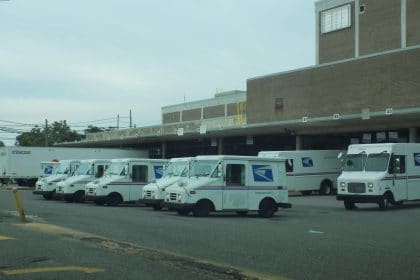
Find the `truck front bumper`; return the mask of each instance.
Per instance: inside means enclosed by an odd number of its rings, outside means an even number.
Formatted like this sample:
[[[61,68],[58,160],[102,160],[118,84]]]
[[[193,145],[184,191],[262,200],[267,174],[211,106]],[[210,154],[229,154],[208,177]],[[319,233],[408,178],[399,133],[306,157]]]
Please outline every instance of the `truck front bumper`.
[[[339,194],[341,195],[337,195],[337,200],[340,201],[351,201],[357,203],[377,203],[384,197],[381,195],[361,195],[343,194]]]
[[[54,191],[48,191],[37,190],[33,191],[33,194],[36,195],[49,195],[54,193]]]

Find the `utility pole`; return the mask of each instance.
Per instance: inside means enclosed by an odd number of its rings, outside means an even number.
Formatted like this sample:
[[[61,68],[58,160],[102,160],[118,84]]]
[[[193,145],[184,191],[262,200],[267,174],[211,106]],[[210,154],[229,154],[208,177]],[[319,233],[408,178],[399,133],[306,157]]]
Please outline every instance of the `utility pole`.
[[[45,131],[44,129],[45,133],[45,147],[49,146],[48,145],[48,121],[49,120],[45,119]]]
[[[119,114],[117,114],[117,131],[119,128]]]
[[[132,128],[132,115],[131,108],[129,112],[130,124],[130,128]]]

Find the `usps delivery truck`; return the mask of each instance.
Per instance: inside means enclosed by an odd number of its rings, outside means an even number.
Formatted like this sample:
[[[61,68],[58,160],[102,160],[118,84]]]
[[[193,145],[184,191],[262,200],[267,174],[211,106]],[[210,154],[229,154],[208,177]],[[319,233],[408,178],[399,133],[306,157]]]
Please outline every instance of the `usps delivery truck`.
[[[338,192],[337,199],[344,202],[344,207],[349,210],[356,208],[355,203],[376,203],[382,211],[386,209],[391,205],[397,205],[401,204],[405,201],[416,200],[420,200],[420,144],[402,143],[391,143],[387,144],[364,144],[350,145],[344,160],[343,172],[338,179]]]
[[[332,195],[336,187],[337,178],[341,173],[341,163],[337,156],[344,151],[336,150],[301,150],[297,151],[262,151],[257,155],[260,157],[278,157],[285,158],[286,184],[289,191],[295,191],[300,192],[304,195],[310,194],[315,191],[322,195]]]
[[[188,215],[192,210],[193,216],[204,217],[215,211],[227,211],[236,212],[240,215],[245,215],[250,211],[257,211],[261,217],[272,217],[279,207],[289,209],[292,205],[288,201],[288,192],[285,186],[285,160],[280,158],[270,158],[218,155],[220,156],[197,156],[192,163],[188,177],[170,186],[166,190],[164,206],[174,209],[181,215]]]
[[[143,197],[138,201],[145,204],[147,206],[151,206],[155,210],[160,210],[162,209],[165,196],[165,189],[169,186],[188,176],[189,166],[194,158],[188,157],[182,158],[172,158],[169,162],[164,168],[163,177],[157,180],[153,183],[146,185],[143,189]]]
[[[62,181],[71,176],[72,176],[75,171],[80,164],[80,160],[63,160],[58,163],[54,173],[50,176],[37,181],[35,191],[34,189],[33,194],[37,195],[41,195],[47,200],[52,199],[55,195],[56,184],[61,181]]]
[[[154,182],[162,177],[163,167],[168,161],[159,159],[138,159],[132,158],[130,159],[118,159],[112,160],[110,165],[105,172],[103,177],[86,184],[86,200],[90,200],[95,202],[95,204],[100,205],[106,204],[110,206],[115,206],[121,203],[130,202],[136,202],[142,198],[143,188],[147,183]]]
[[[56,192],[56,196],[63,199],[68,202],[84,202],[85,198],[85,190],[86,184],[94,180],[102,177],[105,171],[110,164],[110,160],[102,159],[92,159],[88,160],[81,160],[80,164],[74,173],[74,175],[68,178],[63,181],[57,183]]]

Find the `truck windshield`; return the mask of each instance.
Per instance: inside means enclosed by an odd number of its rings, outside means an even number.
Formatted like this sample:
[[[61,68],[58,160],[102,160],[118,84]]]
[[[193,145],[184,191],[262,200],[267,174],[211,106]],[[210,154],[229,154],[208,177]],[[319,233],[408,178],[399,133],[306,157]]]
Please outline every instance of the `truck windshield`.
[[[388,167],[389,157],[390,159],[390,154],[388,153],[380,153],[378,154],[369,154],[367,158],[366,163],[365,171],[386,171]]]
[[[119,163],[111,163],[111,164],[107,170],[105,171],[104,175],[119,175],[123,176],[127,174],[127,170],[128,168],[126,163],[122,162],[117,162]]]
[[[70,164],[68,163],[60,163],[56,169],[55,172],[55,174],[68,174],[70,170]]]
[[[346,158],[345,164],[343,170],[346,171],[363,171],[364,169],[366,158],[367,157],[366,154],[348,154]]]
[[[82,163],[77,169],[75,172],[75,175],[92,175],[92,164],[88,163]]]
[[[217,160],[198,160],[193,162],[190,173],[190,176],[202,177],[206,177],[210,176],[210,175],[215,168],[218,162]]]
[[[187,164],[186,162],[171,162],[173,163],[169,163],[165,170],[164,175],[164,177],[175,176],[181,176],[181,175],[186,168]]]

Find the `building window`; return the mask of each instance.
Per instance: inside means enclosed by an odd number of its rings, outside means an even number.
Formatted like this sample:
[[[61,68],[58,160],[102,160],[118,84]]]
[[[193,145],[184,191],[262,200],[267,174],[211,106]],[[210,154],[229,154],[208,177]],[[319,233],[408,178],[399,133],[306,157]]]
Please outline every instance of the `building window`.
[[[351,27],[351,5],[349,4],[340,7],[321,12],[321,30],[322,34],[328,33],[334,31],[346,28]]]

